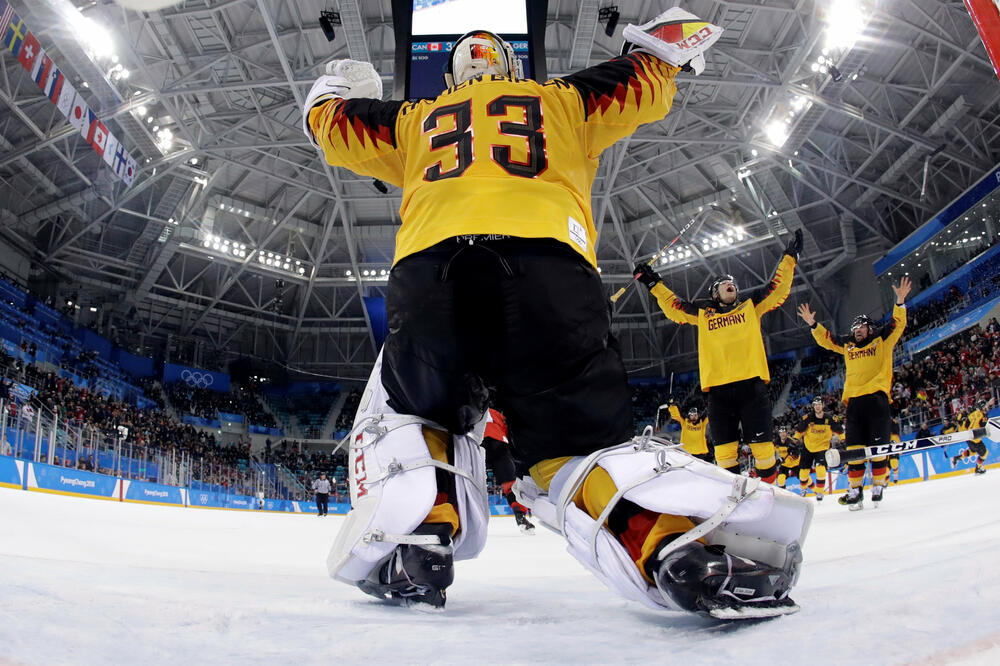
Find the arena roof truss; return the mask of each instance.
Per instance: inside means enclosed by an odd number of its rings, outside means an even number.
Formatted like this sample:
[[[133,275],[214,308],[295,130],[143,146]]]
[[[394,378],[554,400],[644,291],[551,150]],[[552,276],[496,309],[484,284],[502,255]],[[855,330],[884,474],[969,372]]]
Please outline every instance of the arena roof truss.
[[[32,288],[100,307],[90,321],[105,331],[130,332],[145,350],[188,348],[203,362],[244,354],[331,376],[364,377],[378,350],[364,297],[383,296],[398,226],[399,190],[324,164],[301,132],[301,102],[315,78],[332,58],[371,59],[391,91],[395,48],[389,0],[188,0],[159,12],[136,13],[107,2],[72,3],[67,0],[13,1],[13,5],[60,68],[137,160],[138,174],[129,188],[116,176],[7,51],[0,62],[0,235],[43,267],[32,276]],[[727,29],[699,78],[681,74],[672,112],[606,151],[593,190],[599,262],[609,294],[630,281],[633,264],[652,259],[668,285],[684,297],[704,296],[713,275],[732,272],[744,289],[766,284],[792,232],[802,228],[806,241],[791,301],[809,300],[828,319],[840,316],[846,268],[877,258],[1000,162],[1000,85],[962,2],[931,0],[884,0],[866,3],[856,37],[833,46],[844,27],[826,11],[828,0],[692,0],[684,6]],[[668,322],[642,289],[630,288],[614,306],[615,325],[629,369],[654,373],[692,366],[695,333]],[[622,31],[608,38],[596,13],[609,2],[549,0],[546,42],[548,76],[560,76],[617,54]],[[773,351],[801,345],[809,338],[790,303],[765,320]],[[620,26],[648,19],[671,3],[619,0]],[[104,28],[114,60],[80,31],[74,11]],[[317,21],[321,10],[333,8],[342,17],[333,42],[327,41]],[[659,251],[688,226],[670,253]]]

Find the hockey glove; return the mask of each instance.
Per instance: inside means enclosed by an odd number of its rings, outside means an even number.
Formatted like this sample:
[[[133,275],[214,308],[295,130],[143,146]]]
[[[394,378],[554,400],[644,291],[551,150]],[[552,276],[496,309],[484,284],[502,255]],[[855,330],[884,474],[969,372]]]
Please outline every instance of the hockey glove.
[[[320,148],[309,125],[309,115],[312,109],[334,98],[352,99],[359,98],[369,98],[380,99],[382,95],[382,85],[381,78],[370,63],[346,59],[330,61],[326,66],[326,74],[317,79],[306,98],[303,111],[303,130],[310,143],[316,148]]]
[[[801,229],[795,230],[793,239],[789,241],[785,249],[785,253],[797,259],[802,249],[803,241],[803,234]]]
[[[676,67],[682,67],[689,63],[696,74],[701,72],[705,65],[703,54],[709,48],[721,37],[724,28],[705,22],[689,12],[678,7],[673,7],[652,20],[640,26],[629,24],[623,29],[623,37],[634,45],[635,50],[646,52]]]
[[[633,271],[634,277],[636,280],[640,282],[650,290],[661,281],[660,276],[646,263],[636,265]]]

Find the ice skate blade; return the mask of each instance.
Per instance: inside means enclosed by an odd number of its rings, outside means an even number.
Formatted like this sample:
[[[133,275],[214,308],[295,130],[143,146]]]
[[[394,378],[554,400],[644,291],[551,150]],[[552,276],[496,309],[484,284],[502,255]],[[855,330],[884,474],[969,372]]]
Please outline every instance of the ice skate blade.
[[[858,502],[858,503],[847,505],[850,511],[859,511],[863,510],[864,506],[861,502]]]
[[[748,605],[736,607],[721,607],[709,610],[708,615],[716,619],[728,621],[760,619],[793,614],[801,610],[799,606],[793,603],[789,605],[771,606],[762,606]]]

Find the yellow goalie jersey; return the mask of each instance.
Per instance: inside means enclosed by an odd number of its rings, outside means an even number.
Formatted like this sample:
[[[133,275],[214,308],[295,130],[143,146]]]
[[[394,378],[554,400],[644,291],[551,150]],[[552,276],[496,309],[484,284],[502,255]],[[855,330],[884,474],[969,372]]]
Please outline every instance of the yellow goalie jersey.
[[[553,238],[565,242],[596,266],[596,233],[591,210],[591,187],[602,151],[643,124],[662,119],[668,112],[676,90],[674,78],[679,69],[647,54],[633,53],[545,83],[493,75],[472,79],[447,90],[433,100],[409,102],[335,98],[310,110],[309,123],[328,163],[400,186],[403,191],[394,262],[451,237],[469,234],[495,234],[534,238]]]
[[[760,316],[780,306],[790,293],[796,261],[792,255],[784,254],[769,284],[748,298],[738,301],[734,307],[721,309],[715,300],[701,299],[689,302],[680,299],[660,281],[651,290],[665,316],[678,323],[698,326],[698,348],[700,383],[703,391],[718,386],[756,377],[769,381],[770,377],[761,329]]]
[[[891,401],[891,388],[894,347],[901,337],[906,325],[906,307],[895,305],[893,309],[893,320],[880,328],[864,345],[858,346],[851,335],[835,336],[821,324],[817,324],[812,330],[813,336],[819,346],[843,355],[845,360],[846,376],[842,399],[845,404],[850,398],[880,392],[884,392]]]

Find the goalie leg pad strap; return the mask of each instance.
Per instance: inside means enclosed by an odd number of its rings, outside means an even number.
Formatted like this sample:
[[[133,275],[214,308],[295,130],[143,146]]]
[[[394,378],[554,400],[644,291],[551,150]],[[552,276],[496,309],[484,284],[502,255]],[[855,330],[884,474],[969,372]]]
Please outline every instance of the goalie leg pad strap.
[[[699,538],[710,544],[725,544],[731,553],[788,570],[797,578],[802,546],[814,512],[812,504],[790,492],[760,484],[758,480],[737,476],[697,459],[676,447],[645,435],[620,446],[606,448],[585,458],[570,460],[553,478],[547,495],[522,478],[515,487],[521,500],[531,504],[535,517],[567,538],[569,552],[609,587],[625,597],[655,608],[677,610],[677,606],[646,581],[622,544],[603,525],[621,497],[657,513],[690,517],[697,526],[672,542],[670,548],[658,553],[658,558]],[[595,519],[575,506],[574,499],[585,478],[598,465],[610,474],[618,490],[601,515]]]
[[[455,474],[460,531],[455,538],[456,559],[473,557],[481,551],[485,537],[488,510],[485,486],[485,461],[476,441],[481,432],[454,438],[454,465],[432,459],[422,431],[424,425],[443,430],[440,426],[419,417],[396,414],[387,403],[387,396],[380,380],[382,358],[380,353],[365,389],[350,436],[349,474],[352,508],[331,549],[327,562],[331,577],[351,583],[363,580],[400,544],[420,544],[439,543],[436,536],[411,535],[433,508],[437,492],[435,467]]]

